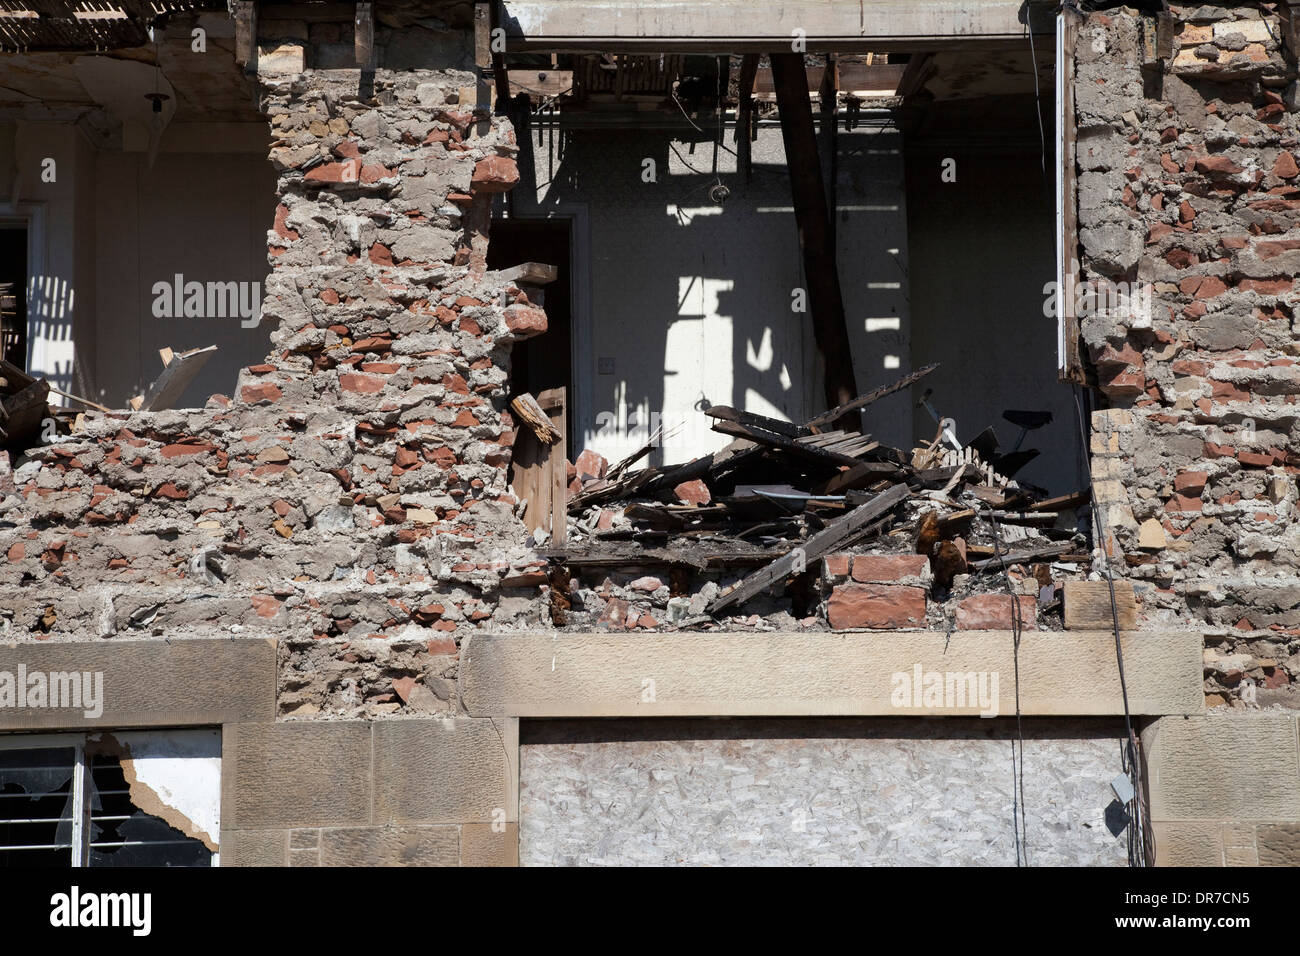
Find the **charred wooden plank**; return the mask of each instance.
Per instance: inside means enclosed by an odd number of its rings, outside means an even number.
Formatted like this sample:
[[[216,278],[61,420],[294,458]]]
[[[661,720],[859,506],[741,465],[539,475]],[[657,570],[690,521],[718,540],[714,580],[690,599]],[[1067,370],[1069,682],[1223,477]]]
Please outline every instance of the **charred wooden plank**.
[[[852,456],[844,455],[815,446],[801,443],[782,435],[734,422],[719,419],[713,426],[713,430],[738,437],[773,448],[793,453],[812,460],[835,466],[846,465],[855,466],[860,462]]]
[[[803,259],[814,338],[824,360],[824,392],[828,406],[842,406],[857,392],[838,270],[831,217],[827,202],[802,53],[769,53],[775,87],[800,247]],[[837,414],[826,421],[839,419]]]
[[[790,552],[745,578],[715,600],[707,611],[711,614],[749,599],[793,572],[803,570],[810,563],[834,548],[868,524],[876,520],[906,499],[910,492],[906,485],[897,485],[835,521]]]
[[[715,405],[703,411],[706,416],[719,420],[742,424],[769,432],[773,432],[794,439],[810,435],[809,429],[804,426],[736,409],[729,406]]]
[[[820,414],[804,423],[811,428],[836,421],[849,412],[857,410],[880,399],[909,386],[938,368],[938,363],[933,363],[908,375],[889,385],[883,386]]]

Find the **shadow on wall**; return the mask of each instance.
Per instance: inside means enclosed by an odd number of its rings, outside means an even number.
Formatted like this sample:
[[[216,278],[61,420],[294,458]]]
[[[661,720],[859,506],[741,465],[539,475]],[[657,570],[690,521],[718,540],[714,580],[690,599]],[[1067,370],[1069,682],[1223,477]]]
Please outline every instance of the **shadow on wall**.
[[[940,361],[942,368],[917,388],[933,387],[932,404],[943,415],[956,419],[958,439],[967,443],[992,424],[1003,449],[1010,450],[1021,431],[1001,417],[1006,409],[1051,411],[1053,422],[1027,435],[1022,448],[1039,448],[1042,453],[1015,476],[1059,494],[1077,490],[1086,477],[1086,452],[1081,448],[1072,389],[1057,378],[1056,319],[1044,315],[1044,285],[1055,277],[1055,212],[1053,182],[1044,174],[1038,149],[950,146],[907,150],[908,240],[911,278],[912,360],[914,367]],[[923,409],[914,411],[916,433],[932,436],[937,426]],[[941,181],[941,163],[945,157],[956,157],[957,182]]]
[[[515,192],[516,215],[564,215],[564,206],[586,204],[590,231],[590,354],[578,355],[574,379],[589,378],[591,408],[581,409],[579,443],[615,460],[639,446],[667,408],[665,426],[686,425],[677,436],[650,456],[651,465],[681,461],[726,445],[728,438],[710,431],[702,410],[712,405],[730,405],[785,419],[807,418],[813,396],[821,394],[816,350],[804,335],[805,314],[791,311],[791,291],[801,284],[799,255],[785,171],[778,166],[759,167],[748,185],[734,170],[734,159],[722,150],[715,179],[712,142],[683,143],[686,132],[662,130],[575,131],[564,134],[563,150],[552,149],[549,130],[529,137],[533,155],[520,162],[525,184],[535,169],[538,201],[531,205],[526,185]],[[712,202],[707,191],[719,178],[731,193],[724,205]]]

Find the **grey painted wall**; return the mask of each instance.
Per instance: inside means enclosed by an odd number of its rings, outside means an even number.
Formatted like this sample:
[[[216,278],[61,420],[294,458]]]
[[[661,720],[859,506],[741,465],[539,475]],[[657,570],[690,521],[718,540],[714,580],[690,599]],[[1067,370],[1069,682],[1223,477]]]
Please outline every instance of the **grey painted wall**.
[[[525,721],[521,724],[520,859],[523,865],[772,865],[1015,865],[1015,841],[1012,824],[1014,719],[842,720],[838,719]],[[1113,798],[1108,784],[1119,772],[1121,724],[1113,720],[1025,720],[1024,781],[1028,859],[1031,865],[1124,865],[1127,835],[1112,836],[1104,824],[1104,809]]]
[[[908,151],[908,242],[911,263],[912,359],[917,366],[939,361],[941,368],[924,381],[934,389],[933,404],[942,414],[956,419],[958,440],[969,441],[992,424],[1004,449],[1010,450],[1021,430],[1000,418],[1005,409],[1051,410],[1054,422],[1028,435],[1023,447],[1037,447],[1043,453],[1015,476],[1061,494],[1078,489],[1086,479],[1086,458],[1080,444],[1076,412],[1070,387],[1057,381],[1056,320],[1045,316],[1043,286],[1055,278],[1054,201],[1051,180],[1044,177],[1037,148],[1001,148],[958,143]],[[914,414],[917,432],[933,438],[936,425],[924,410]],[[946,156],[956,160],[956,182],[941,182],[941,162]]]
[[[268,350],[270,327],[243,328],[237,318],[156,318],[152,313],[154,282],[171,282],[175,273],[199,282],[258,282],[262,292],[268,271],[266,234],[275,216],[275,173],[262,153],[159,153],[151,169],[144,153],[102,152],[97,155],[95,213],[97,350],[96,381],[106,404],[121,406],[150,383],[163,370],[157,350],[168,345],[177,351],[216,344],[218,350],[183,396],[181,407],[201,407],[212,393],[232,394],[240,367],[264,361]]]

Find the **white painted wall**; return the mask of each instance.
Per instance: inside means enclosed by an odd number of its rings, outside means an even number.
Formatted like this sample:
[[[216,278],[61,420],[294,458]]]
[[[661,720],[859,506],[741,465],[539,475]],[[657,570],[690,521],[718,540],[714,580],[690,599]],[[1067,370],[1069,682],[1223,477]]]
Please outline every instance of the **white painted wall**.
[[[707,140],[694,146],[663,130],[574,131],[560,153],[560,137],[535,130],[536,201],[521,188],[515,194],[515,215],[563,214],[577,204],[587,211],[574,225],[587,230],[588,274],[575,273],[575,283],[589,288],[589,311],[574,316],[575,335],[582,346],[574,364],[579,443],[615,460],[642,445],[653,422],[686,427],[649,458],[652,464],[684,461],[724,446],[729,438],[711,431],[701,408],[723,404],[786,420],[804,420],[823,409],[821,365],[807,313],[792,311],[792,293],[804,283],[780,130],[765,126],[754,146],[755,173],[748,185],[736,172],[736,158],[725,150],[719,152],[718,176],[732,192],[723,206],[710,201],[707,188],[714,183],[712,146]],[[863,390],[903,374],[908,367],[902,160],[893,137],[861,129],[840,136],[839,200],[840,266],[859,385]],[[886,441],[908,442],[905,417],[883,407],[871,427]],[[645,160],[654,160],[655,181],[644,181]]]
[[[93,386],[93,344],[95,340],[93,293],[95,266],[93,251],[85,237],[93,202],[94,182],[87,172],[93,162],[93,150],[77,130],[69,125],[17,123],[13,151],[16,173],[8,192],[11,206],[40,209],[34,219],[39,225],[35,237],[38,266],[30,263],[28,289],[28,370],[47,379],[57,388],[74,391]],[[47,181],[41,176],[47,160],[53,160],[53,181]]]

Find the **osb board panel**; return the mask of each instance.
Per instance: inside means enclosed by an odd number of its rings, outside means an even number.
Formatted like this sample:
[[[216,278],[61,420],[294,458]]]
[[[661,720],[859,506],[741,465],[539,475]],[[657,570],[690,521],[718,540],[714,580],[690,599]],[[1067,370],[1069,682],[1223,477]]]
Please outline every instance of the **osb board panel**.
[[[525,721],[521,730],[521,865],[1015,865],[1013,774],[1014,718],[936,720],[680,720]],[[1113,799],[1108,782],[1119,774],[1122,720],[1048,721],[1025,721],[1024,770],[1026,849],[1030,865],[1123,866],[1126,861],[1126,834],[1111,835],[1104,822],[1105,808]]]
[[[989,693],[997,676],[999,714],[1016,713],[1016,663],[1011,632],[902,632],[871,634],[786,633],[625,635],[616,633],[472,635],[462,648],[460,674],[461,696],[470,714],[533,717],[603,716],[974,715],[982,708],[896,706],[897,674],[962,673],[987,674]],[[1023,635],[1019,655],[1020,708],[1025,715],[1111,715],[1124,713],[1112,634],[1094,632],[1030,632]],[[1130,707],[1133,714],[1199,713],[1203,710],[1201,638],[1194,632],[1132,632],[1122,637]]]
[[[16,685],[20,665],[28,675],[62,673],[90,675],[92,688],[102,674],[102,714],[87,717],[87,707],[43,707],[0,706],[0,731],[91,728],[174,727],[275,720],[276,648],[274,639],[210,640],[113,640],[92,642],[51,641],[0,645],[0,674],[12,674]]]
[[[1152,821],[1213,820],[1300,822],[1300,742],[1297,735],[1297,717],[1284,713],[1258,712],[1241,714],[1211,714],[1199,717],[1164,717],[1145,729],[1142,736],[1149,781],[1151,816]]]

